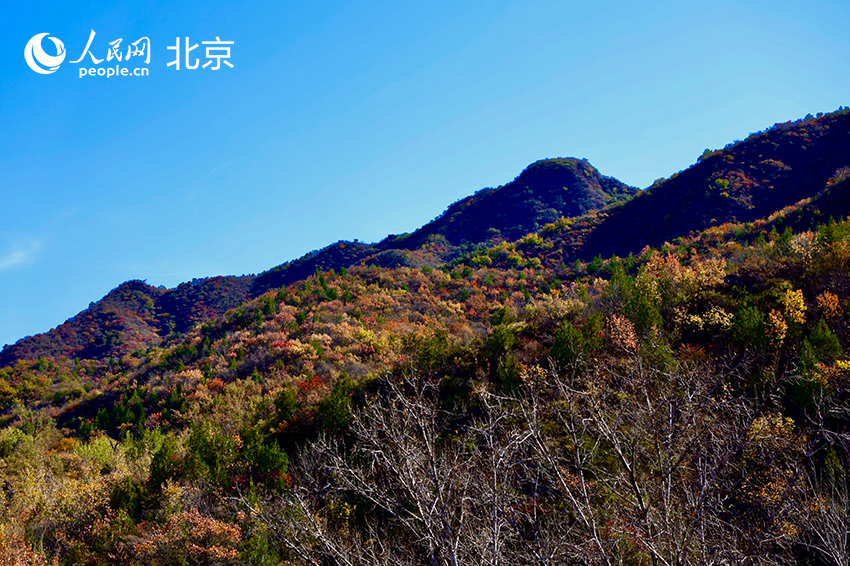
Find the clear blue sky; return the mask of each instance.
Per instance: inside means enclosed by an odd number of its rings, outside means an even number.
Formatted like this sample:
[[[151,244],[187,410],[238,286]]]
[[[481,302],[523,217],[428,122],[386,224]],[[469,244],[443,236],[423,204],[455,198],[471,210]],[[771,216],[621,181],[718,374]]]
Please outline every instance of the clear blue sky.
[[[614,2],[608,1],[432,2],[73,2],[48,0],[31,5],[6,1],[0,9],[0,334],[0,345],[57,326],[125,280],[136,278],[167,287],[195,277],[258,272],[340,239],[378,240],[390,233],[409,232],[437,216],[448,204],[483,187],[505,184],[536,159],[560,156],[585,157],[603,173],[640,187],[691,165],[705,148],[716,148],[776,123],[850,104],[850,6],[845,2]],[[103,59],[110,41],[123,37],[122,47],[146,35],[152,41],[150,77],[78,77],[78,59],[93,28],[92,53]],[[187,35],[193,44],[216,38],[232,42],[231,68],[186,70],[166,66],[175,56],[167,47]],[[68,55],[57,72],[45,76],[31,71],[23,58],[28,39],[44,31],[64,42]]]

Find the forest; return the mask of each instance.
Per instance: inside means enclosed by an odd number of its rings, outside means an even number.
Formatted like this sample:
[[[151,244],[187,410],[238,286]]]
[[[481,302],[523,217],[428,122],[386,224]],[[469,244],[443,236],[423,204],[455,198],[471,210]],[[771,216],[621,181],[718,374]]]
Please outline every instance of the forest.
[[[850,354],[850,172],[850,155],[840,149],[850,136],[848,110],[783,124],[702,156],[692,168],[633,196],[620,182],[596,182],[588,165],[581,175],[586,186],[615,186],[616,196],[600,207],[553,219],[548,208],[535,220],[540,228],[514,239],[502,228],[477,241],[450,239],[475,203],[464,201],[405,249],[403,236],[391,240],[404,262],[373,261],[356,253],[356,263],[315,266],[313,274],[250,294],[251,279],[196,280],[173,295],[134,283],[89,312],[113,323],[129,300],[135,307],[132,340],[117,329],[105,344],[100,326],[64,345],[55,334],[19,345],[0,372],[0,564],[21,565],[561,565],[850,564]],[[611,221],[674,189],[702,196],[684,199],[694,214],[691,230],[676,233],[657,227],[626,254],[619,238],[606,240]],[[818,135],[833,145],[801,162],[794,144],[817,146]],[[799,172],[815,179],[805,193],[785,188]],[[755,152],[757,144],[775,145],[784,162]],[[698,204],[714,206],[711,223]],[[556,164],[574,171],[579,161]],[[191,314],[168,325],[176,312]]]

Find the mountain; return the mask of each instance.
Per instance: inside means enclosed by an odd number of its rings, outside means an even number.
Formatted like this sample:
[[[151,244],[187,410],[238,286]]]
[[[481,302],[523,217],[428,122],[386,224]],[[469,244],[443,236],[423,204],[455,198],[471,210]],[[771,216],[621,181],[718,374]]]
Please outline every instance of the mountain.
[[[254,276],[236,276],[196,279],[179,285],[173,289],[152,286],[137,280],[123,283],[111,291],[102,299],[56,328],[38,335],[21,339],[13,345],[4,347],[0,355],[0,367],[10,365],[19,359],[66,356],[71,358],[100,359],[123,355],[137,350],[159,345],[170,335],[183,333],[197,322],[211,319],[242,303],[248,296]]]
[[[61,356],[97,359],[125,354],[182,335],[195,323],[209,320],[246,301],[316,273],[358,266],[439,268],[463,257],[470,249],[493,248],[503,242],[517,242],[527,234],[544,230],[550,239],[547,251],[537,253],[545,265],[555,266],[596,257],[637,253],[646,246],[658,246],[721,224],[754,222],[805,199],[815,198],[805,215],[824,213],[839,216],[850,214],[842,183],[834,183],[850,173],[850,109],[842,109],[833,113],[779,124],[715,151],[706,150],[696,164],[642,191],[602,174],[585,160],[572,158],[544,159],[531,164],[509,183],[496,188],[486,188],[449,206],[440,216],[412,233],[390,236],[377,243],[340,241],[254,276],[224,277],[194,280],[171,289],[156,288],[137,281],[122,284],[96,304],[52,331],[23,339],[0,352],[0,368],[21,359]],[[512,263],[519,257],[500,248],[491,257]],[[832,181],[832,192],[823,192]],[[520,247],[534,244],[519,242]]]
[[[573,217],[617,203],[626,201],[638,193],[638,189],[601,174],[586,160],[573,158],[542,159],[530,165],[513,181],[497,188],[485,188],[454,203],[434,220],[412,233],[390,236],[375,245],[356,242],[339,242],[261,273],[256,280],[253,296],[307,277],[317,270],[325,271],[360,264],[378,265],[382,267],[421,266],[435,267],[456,257],[460,246],[517,239],[563,217]]]
[[[840,170],[850,165],[850,111],[843,109],[833,113],[778,124],[718,150],[707,150],[694,165],[641,191],[601,174],[586,161],[572,158],[546,159],[531,164],[513,181],[500,187],[484,189],[453,204],[433,221],[410,234],[391,236],[376,244],[340,242],[258,275],[252,296],[304,278],[314,272],[369,263],[386,267],[435,265],[458,258],[462,245],[514,241],[564,217],[575,219],[556,253],[551,254],[559,263],[640,252],[647,245],[656,246],[724,223],[751,222],[806,198],[815,197]],[[838,216],[850,214],[849,206],[830,207],[830,213]],[[423,258],[422,250],[438,248],[440,252]]]
[[[603,176],[585,160],[570,158],[543,159],[530,165],[513,181],[496,189],[484,189],[451,205],[446,211],[433,221],[406,237],[396,239],[393,244],[410,250],[424,244],[432,236],[441,235],[454,244],[483,242],[495,238],[513,241],[563,217],[579,216],[589,211],[627,200],[638,193],[638,189],[627,185],[611,177]]]
[[[751,222],[818,193],[839,170],[850,165],[850,111],[843,110],[815,118],[777,124],[767,130],[750,135],[746,140],[730,144],[721,150],[707,151],[696,164],[668,179],[659,180],[637,198],[611,211],[589,234],[576,252],[577,257],[588,259],[596,256],[625,255],[639,252],[645,245],[658,246],[665,242],[727,222]],[[837,216],[848,214],[850,209],[829,211]]]
[[[235,276],[198,279],[172,289],[156,288],[139,281],[125,282],[94,305],[53,330],[31,337],[24,338],[0,351],[0,368],[21,359],[62,356],[92,359],[118,356],[152,345],[160,345],[168,335],[183,333],[196,323],[216,317],[245,300],[310,276],[315,272],[366,264],[383,267],[426,266],[437,267],[457,257],[458,245],[521,237],[564,215],[573,216],[630,198],[638,190],[612,178],[603,176],[585,160],[560,158],[543,160],[531,164],[513,181],[499,188],[482,190],[453,204],[435,220],[411,234],[391,236],[376,244],[340,241],[254,276]]]
[[[850,167],[844,166],[844,111],[773,128],[704,156],[696,165],[627,200],[614,196],[599,209],[585,204],[542,225],[560,192],[550,181],[523,194],[538,167],[544,177],[570,165],[538,162],[512,184],[479,192],[419,231],[370,244],[339,242],[261,275],[195,280],[169,290],[129,281],[54,331],[19,342],[3,355],[19,354],[13,366],[0,367],[0,563],[55,564],[454,564],[699,564],[754,561],[767,564],[832,564],[845,555],[850,448],[850,220],[830,220],[850,213]],[[608,249],[635,250],[649,242],[659,243],[635,255],[566,262]],[[639,226],[641,210],[654,225]]]

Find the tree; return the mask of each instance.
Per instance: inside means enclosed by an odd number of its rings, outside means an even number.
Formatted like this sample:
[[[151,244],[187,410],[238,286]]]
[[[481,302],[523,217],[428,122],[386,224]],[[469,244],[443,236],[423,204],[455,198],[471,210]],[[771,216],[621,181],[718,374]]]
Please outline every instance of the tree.
[[[322,438],[302,452],[293,471],[297,486],[282,496],[262,505],[242,500],[252,513],[271,527],[286,547],[305,561],[326,560],[341,564],[431,564],[435,565],[488,564],[559,564],[558,549],[540,538],[542,514],[539,490],[534,487],[539,477],[530,457],[529,432],[511,421],[517,416],[506,409],[506,401],[481,387],[477,390],[478,416],[468,427],[455,422],[460,415],[442,411],[435,381],[412,373],[399,380],[385,379],[386,395],[371,399],[352,419],[350,442]]]

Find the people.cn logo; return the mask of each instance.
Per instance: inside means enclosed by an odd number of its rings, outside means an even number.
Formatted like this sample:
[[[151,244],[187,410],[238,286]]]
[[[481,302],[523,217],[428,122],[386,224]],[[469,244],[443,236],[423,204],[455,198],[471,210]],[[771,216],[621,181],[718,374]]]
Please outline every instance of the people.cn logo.
[[[40,74],[50,74],[56,71],[64,60],[66,55],[66,51],[63,42],[57,38],[53,37],[47,37],[54,43],[57,53],[56,55],[48,55],[44,50],[42,46],[42,40],[49,33],[40,33],[31,38],[28,42],[25,48],[25,60],[29,67],[34,71]]]

